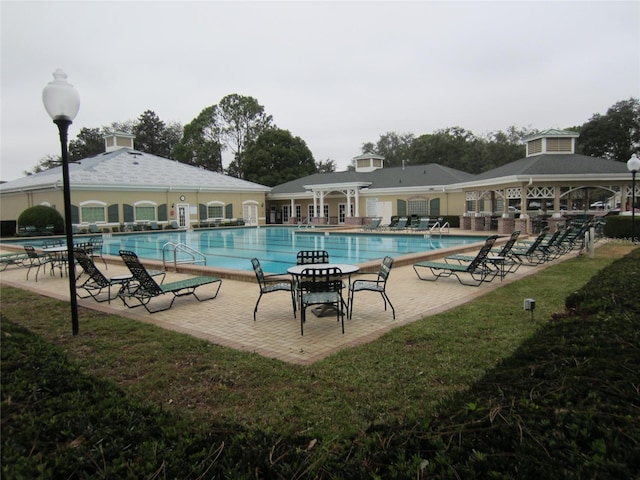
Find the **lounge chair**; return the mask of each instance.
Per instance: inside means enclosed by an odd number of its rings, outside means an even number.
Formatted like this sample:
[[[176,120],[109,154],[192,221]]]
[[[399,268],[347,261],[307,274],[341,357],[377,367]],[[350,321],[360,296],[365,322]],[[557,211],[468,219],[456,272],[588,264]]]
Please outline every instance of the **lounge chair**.
[[[363,273],[351,284],[349,294],[349,309],[348,307],[349,318],[352,318],[353,311],[354,297],[356,292],[367,291],[376,292],[380,293],[383,299],[385,312],[387,309],[387,302],[392,310],[393,319],[395,319],[395,310],[386,292],[386,286],[393,263],[393,259],[387,255],[383,260],[377,273]],[[366,279],[366,275],[376,275],[376,278],[372,280]]]
[[[90,225],[89,223],[89,233],[102,233],[102,232],[99,227],[95,223],[91,223]]]
[[[256,322],[256,315],[259,303],[263,295],[266,294],[281,291],[285,291],[290,293],[292,303],[293,307],[294,317],[296,316],[296,303],[293,283],[291,279],[283,279],[281,274],[265,274],[261,266],[260,262],[257,258],[253,258],[251,261],[260,289],[260,293],[253,312],[254,320]]]
[[[393,231],[402,231],[406,229],[407,227],[408,218],[406,217],[401,217],[395,226],[391,226],[389,229]]]
[[[180,229],[180,226],[176,220],[171,220],[167,226],[166,225],[165,229]]]
[[[585,235],[591,226],[591,223],[585,222],[578,227],[574,227],[574,229],[571,233],[567,235],[560,245],[559,247],[563,254],[565,254],[575,249],[576,249],[580,252],[585,248],[586,244],[585,239]]]
[[[132,279],[126,290],[119,292],[119,296],[127,307],[132,308],[142,305],[150,313],[154,313],[170,309],[177,297],[181,296],[192,295],[199,301],[210,300],[216,298],[221,286],[222,282],[221,278],[209,276],[200,276],[187,279],[159,285],[141,263],[136,255],[133,251],[123,250],[119,250],[120,255],[129,269],[132,275]],[[165,294],[172,294],[171,302],[167,305],[153,310],[149,308],[150,301]],[[217,284],[217,288],[214,295],[206,298],[201,298],[195,293],[198,287],[211,284]],[[136,304],[130,305],[126,299],[132,299],[136,301]]]
[[[419,222],[416,226],[412,227],[411,227],[413,231],[428,231],[432,225],[431,219],[427,217],[425,218],[420,218]]]
[[[345,303],[341,293],[344,286],[342,280],[342,272],[340,268],[317,268],[310,266],[302,271],[298,282],[301,316],[301,335],[304,335],[304,325],[306,321],[306,308],[312,305],[319,305],[335,308],[337,320],[342,323],[342,332],[344,335],[344,309]]]
[[[517,241],[520,234],[518,229],[511,234],[509,239],[503,244],[501,248],[492,248],[487,258],[488,264],[494,264],[504,269],[501,272],[502,274],[513,273],[519,268],[522,262],[519,258],[510,256],[509,254]],[[445,257],[445,262],[452,260],[458,261],[460,263],[473,261],[475,256],[460,254],[453,254]],[[499,262],[495,260],[499,258]]]
[[[549,237],[547,237],[546,232],[543,230],[529,246],[519,246],[519,244],[514,245],[509,254],[510,257],[519,259],[524,265],[535,266],[546,262],[549,258],[549,249],[560,233],[560,229]]]
[[[37,267],[35,279],[37,283],[40,268],[43,268],[43,272],[46,271],[46,267],[48,264],[53,271],[53,259],[46,255],[41,255],[37,253],[32,245],[25,245],[24,247],[27,258],[25,261],[25,266],[28,267],[26,278],[28,280],[30,272],[32,268]]]
[[[4,271],[10,265],[24,266],[25,262],[29,259],[26,253],[7,253],[0,255],[0,271]]]
[[[381,225],[382,218],[380,217],[374,217],[368,225],[364,225],[362,228],[363,231],[376,231],[380,229],[381,227],[380,223]]]
[[[499,271],[489,266],[487,262],[487,258],[497,238],[497,234],[487,238],[484,244],[473,260],[467,264],[457,264],[442,262],[425,261],[414,264],[413,268],[420,280],[431,281],[436,281],[442,277],[446,277],[455,276],[462,285],[474,286],[478,286],[484,282],[490,282],[498,275]],[[432,276],[430,277],[422,276],[419,269],[430,269]],[[472,280],[467,281],[463,281],[462,274],[468,275]]]
[[[111,294],[111,287],[118,285],[120,290],[127,286],[132,279],[132,275],[128,274],[115,276],[111,278],[106,277],[95,265],[88,253],[82,248],[75,247],[74,250],[74,258],[83,270],[77,278],[78,280],[82,275],[83,271],[88,277],[82,284],[76,285],[76,293],[78,297],[82,299],[92,297],[95,301],[100,303],[106,301],[110,303],[112,299]],[[104,289],[108,290],[106,298],[99,298]],[[85,290],[88,295],[81,295],[80,290]]]

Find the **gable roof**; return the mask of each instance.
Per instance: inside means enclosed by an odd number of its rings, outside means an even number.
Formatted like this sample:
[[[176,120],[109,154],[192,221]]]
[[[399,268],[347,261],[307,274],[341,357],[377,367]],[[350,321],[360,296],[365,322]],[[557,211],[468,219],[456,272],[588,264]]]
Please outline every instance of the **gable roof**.
[[[130,190],[155,190],[178,189],[184,191],[193,190],[215,192],[269,192],[271,188],[265,186],[161,157],[127,148],[123,148],[98,155],[69,164],[69,177],[71,189]],[[62,167],[56,167],[46,171],[1,184],[0,191],[4,193],[36,189],[51,188],[62,185]]]
[[[378,169],[370,172],[361,172],[349,171],[315,174],[278,185],[271,190],[270,196],[274,196],[304,192],[314,186],[341,185],[357,184],[370,189],[380,189],[440,186],[449,185],[474,179],[475,175],[451,168],[432,163],[430,164]]]

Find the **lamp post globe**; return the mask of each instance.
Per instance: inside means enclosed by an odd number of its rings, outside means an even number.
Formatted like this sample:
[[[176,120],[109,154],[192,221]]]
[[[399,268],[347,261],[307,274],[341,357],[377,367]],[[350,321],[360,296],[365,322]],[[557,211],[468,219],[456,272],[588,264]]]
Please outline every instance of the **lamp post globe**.
[[[73,86],[67,82],[67,74],[61,69],[57,69],[53,74],[54,80],[45,86],[42,93],[43,104],[47,112],[58,128],[61,146],[62,174],[63,178],[64,211],[67,252],[70,302],[71,306],[72,332],[76,336],[79,332],[79,327],[75,278],[75,262],[73,248],[73,235],[71,211],[71,200],[69,178],[68,143],[68,129],[78,112],[80,103],[79,94]]]
[[[632,241],[635,245],[636,240],[635,229],[635,205],[636,201],[635,192],[635,185],[636,175],[640,168],[640,160],[635,152],[627,162],[627,166],[628,170],[632,173],[632,202],[631,206],[632,222]]]

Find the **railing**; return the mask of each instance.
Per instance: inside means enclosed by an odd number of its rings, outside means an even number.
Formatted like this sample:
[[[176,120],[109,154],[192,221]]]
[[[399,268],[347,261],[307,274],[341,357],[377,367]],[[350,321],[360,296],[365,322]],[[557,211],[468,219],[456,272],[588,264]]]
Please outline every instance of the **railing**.
[[[446,233],[450,233],[450,225],[448,221],[443,223],[441,223],[443,219],[440,218],[430,228],[430,234],[433,234],[435,230],[436,231],[441,235],[446,229]]]
[[[174,268],[177,268],[177,264],[199,264],[206,265],[206,256],[202,253],[183,243],[175,244],[177,243],[169,242],[164,245],[162,250],[163,264],[166,270],[166,255],[169,251],[173,253],[173,260]],[[178,260],[178,252],[188,255],[189,258]]]
[[[297,227],[298,229],[305,228],[311,228],[312,226],[309,220],[309,216],[305,218],[299,222]]]

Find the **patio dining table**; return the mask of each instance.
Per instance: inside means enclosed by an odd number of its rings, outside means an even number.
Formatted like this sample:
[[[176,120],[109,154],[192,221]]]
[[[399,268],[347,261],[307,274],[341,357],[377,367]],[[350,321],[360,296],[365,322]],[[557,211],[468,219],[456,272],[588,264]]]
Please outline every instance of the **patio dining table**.
[[[306,269],[324,269],[335,268],[340,269],[342,275],[347,275],[348,287],[348,292],[351,285],[351,275],[358,272],[360,268],[356,265],[335,263],[312,263],[308,264],[300,264],[288,268],[287,271],[294,279],[294,285],[298,284],[298,279]],[[316,316],[320,317],[329,316],[333,316],[336,314],[335,309],[327,305],[323,305],[318,307],[311,309]]]
[[[68,275],[67,269],[68,261],[67,252],[68,250],[66,245],[58,245],[56,246],[46,247],[42,248],[42,252],[46,255],[51,259],[51,271],[53,275],[54,268],[59,268],[61,278],[63,275],[63,268]]]

